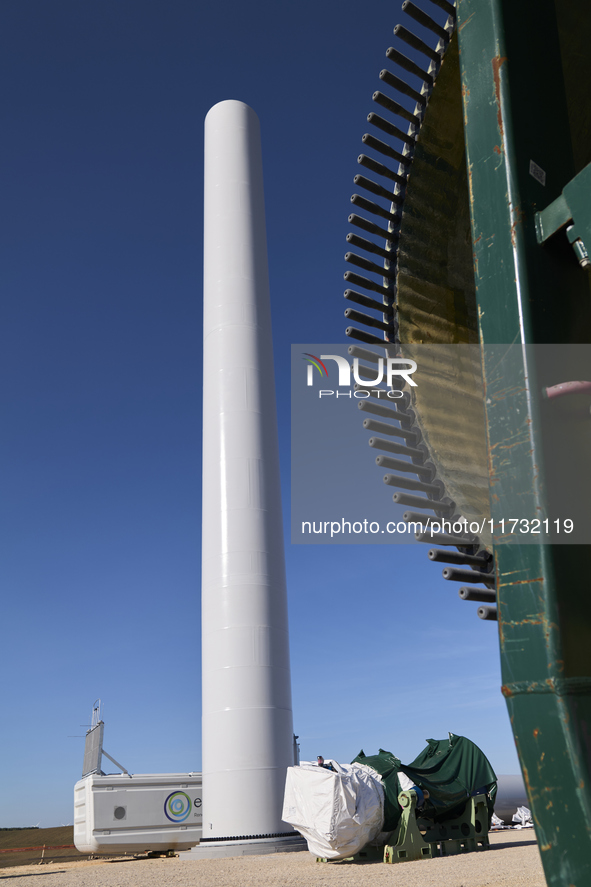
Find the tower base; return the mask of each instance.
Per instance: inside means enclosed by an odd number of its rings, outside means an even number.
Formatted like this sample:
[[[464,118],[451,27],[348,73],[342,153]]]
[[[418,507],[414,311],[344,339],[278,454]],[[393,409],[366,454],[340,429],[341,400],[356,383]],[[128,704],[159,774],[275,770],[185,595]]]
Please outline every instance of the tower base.
[[[253,855],[265,855],[280,852],[295,852],[308,849],[306,840],[297,832],[292,836],[254,839],[209,841],[205,843],[201,843],[189,850],[179,854],[179,859],[188,861],[200,859],[225,858]]]

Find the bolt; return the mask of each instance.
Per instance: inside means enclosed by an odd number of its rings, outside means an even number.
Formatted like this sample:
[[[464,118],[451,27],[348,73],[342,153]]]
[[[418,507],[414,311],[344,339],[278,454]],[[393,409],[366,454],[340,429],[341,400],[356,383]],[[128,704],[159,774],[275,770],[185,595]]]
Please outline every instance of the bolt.
[[[591,261],[588,254],[586,249],[583,243],[579,238],[573,244],[579,263],[582,268],[587,269],[591,268]]]
[[[577,238],[571,242],[579,263],[582,268],[587,269],[591,269],[591,260],[589,257],[588,252],[581,238]],[[567,236],[574,226],[570,225],[566,228]]]

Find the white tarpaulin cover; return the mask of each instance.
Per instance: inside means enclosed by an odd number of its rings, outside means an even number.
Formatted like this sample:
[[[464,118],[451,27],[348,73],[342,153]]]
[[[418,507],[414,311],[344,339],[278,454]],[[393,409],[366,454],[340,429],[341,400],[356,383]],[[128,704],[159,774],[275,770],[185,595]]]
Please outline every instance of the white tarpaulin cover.
[[[310,852],[317,856],[332,859],[348,857],[359,851],[381,831],[384,812],[384,791],[379,774],[367,766],[359,764],[341,765],[334,761],[326,761],[334,766],[334,772],[308,762],[301,762],[300,767],[288,767],[282,819],[293,826],[306,838]]]
[[[512,818],[514,824],[515,822],[514,828],[524,828],[533,827],[533,822],[530,809],[524,806],[519,806]]]

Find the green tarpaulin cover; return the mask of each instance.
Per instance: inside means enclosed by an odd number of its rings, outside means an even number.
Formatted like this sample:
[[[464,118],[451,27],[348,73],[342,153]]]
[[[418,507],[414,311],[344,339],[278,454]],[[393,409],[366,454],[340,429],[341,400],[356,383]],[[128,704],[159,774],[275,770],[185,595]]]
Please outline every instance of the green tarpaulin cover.
[[[400,819],[401,809],[398,803],[398,796],[401,790],[398,774],[402,770],[420,789],[429,791],[429,796],[420,811],[421,817],[439,822],[455,817],[462,812],[469,797],[476,794],[486,794],[488,799],[489,821],[492,816],[497,787],[495,774],[488,760],[481,750],[469,739],[450,733],[447,740],[427,740],[427,746],[415,760],[406,766],[390,752],[380,749],[378,754],[367,756],[362,750],[352,763],[364,764],[376,770],[382,777],[385,792],[384,831],[392,831]]]

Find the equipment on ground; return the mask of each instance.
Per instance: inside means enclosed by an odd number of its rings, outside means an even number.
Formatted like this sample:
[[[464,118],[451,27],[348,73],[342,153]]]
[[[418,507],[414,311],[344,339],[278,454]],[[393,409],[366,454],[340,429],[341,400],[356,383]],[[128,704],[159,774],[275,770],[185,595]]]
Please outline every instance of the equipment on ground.
[[[202,782],[200,773],[168,773],[164,774],[91,774],[78,781],[74,789],[74,844],[80,852],[95,855],[114,855],[187,850],[199,843],[202,832]]]
[[[405,765],[392,753],[382,750],[375,756],[366,756],[362,750],[350,766],[331,761],[332,770],[306,762],[288,769],[283,813],[283,817],[307,839],[309,850],[321,861],[382,859],[388,863],[453,854],[488,848],[488,834],[496,793],[496,776],[485,756],[476,745],[466,738],[450,734],[447,740],[428,740],[426,749],[410,764]]]
[[[137,854],[147,852],[170,853],[191,848],[200,842],[202,831],[202,779],[199,773],[131,774],[102,749],[104,724],[100,717],[100,699],[93,706],[92,721],[86,736],[82,778],[74,786],[74,843],[79,852],[97,855]],[[123,772],[106,775],[101,768],[103,754]]]

